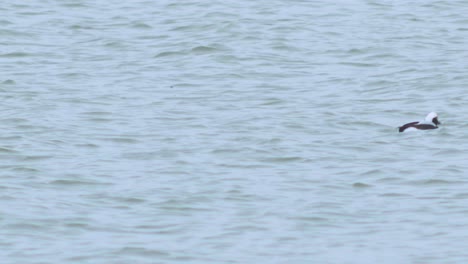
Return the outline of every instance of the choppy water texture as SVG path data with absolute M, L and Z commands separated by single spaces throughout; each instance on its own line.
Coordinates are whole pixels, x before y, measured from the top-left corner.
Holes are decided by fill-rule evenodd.
M 0 240 L 1 263 L 465 263 L 468 259 L 468 162 L 467 104 L 468 62 L 468 2 L 464 1 L 103 1 L 70 0 L 66 1 L 5 1 L 0 7 Z M 432 131 L 398 134 L 397 126 L 423 118 L 429 111 L 437 111 L 443 128 Z

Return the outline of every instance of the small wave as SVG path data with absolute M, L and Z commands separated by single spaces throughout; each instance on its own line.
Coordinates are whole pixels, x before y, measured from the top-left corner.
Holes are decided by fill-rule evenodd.
M 268 98 L 270 99 L 266 99 L 265 102 L 260 103 L 259 105 L 263 106 L 267 106 L 283 104 L 285 103 L 285 101 L 281 99 L 273 98 Z
M 121 254 L 127 255 L 144 256 L 151 256 L 156 257 L 167 256 L 170 254 L 167 252 L 161 251 L 159 250 L 149 249 L 141 247 L 124 247 L 116 252 L 116 254 L 120 255 Z
M 140 23 L 136 23 L 131 26 L 134 28 L 146 29 L 150 29 L 153 27 L 145 23 L 139 22 Z
M 191 51 L 198 54 L 205 54 L 214 52 L 218 50 L 217 48 L 208 46 L 197 46 L 199 47 L 192 48 L 192 50 Z
M 368 188 L 373 187 L 372 185 L 359 182 L 355 183 L 352 185 L 354 188 Z
M 452 149 L 448 150 L 442 150 L 437 152 L 432 155 L 437 156 L 446 157 L 449 156 L 457 156 L 463 154 L 464 152 L 460 150 L 455 149 Z
M 458 198 L 463 199 L 468 198 L 468 193 L 464 192 L 466 193 L 460 193 L 453 196 L 456 198 Z
M 61 179 L 59 180 L 55 180 L 50 182 L 50 184 L 55 185 L 76 186 L 74 185 L 106 185 L 106 183 L 92 182 L 88 181 L 72 180 L 67 180 Z
M 159 153 L 155 151 L 152 151 L 148 152 L 130 152 L 122 154 L 122 158 L 133 160 L 150 160 L 152 159 L 159 154 Z
M 384 177 L 386 178 L 379 179 L 378 182 L 383 182 L 388 183 L 401 181 L 403 179 L 396 177 Z
M 308 216 L 304 216 L 302 217 L 295 217 L 292 219 L 298 220 L 310 222 L 329 222 L 329 219 L 322 217 L 312 216 L 306 217 Z
M 26 57 L 33 56 L 32 54 L 24 52 L 10 52 L 12 53 L 8 53 L 0 54 L 0 57 L 5 58 L 11 58 Z
M 407 197 L 411 196 L 411 195 L 400 193 L 384 193 L 378 196 L 387 197 Z
M 119 197 L 116 199 L 120 201 L 118 202 L 121 202 L 133 204 L 145 203 L 146 201 L 145 199 L 130 197 L 123 198 Z
M 17 167 L 13 169 L 13 171 L 20 172 L 39 172 L 39 170 L 37 169 L 26 167 Z
M 344 63 L 340 63 L 338 64 L 347 66 L 362 67 L 377 67 L 381 65 L 376 63 L 371 63 L 355 62 L 342 62 Z
M 27 161 L 35 161 L 49 159 L 54 157 L 50 155 L 30 155 L 28 156 L 24 156 L 22 159 L 22 160 Z
M 26 37 L 30 37 L 30 38 L 34 36 L 33 34 L 29 33 L 22 32 L 10 30 L 0 29 L 0 35 L 3 36 L 17 36 Z
M 162 52 L 154 56 L 154 58 L 168 57 L 173 56 L 183 55 L 183 53 L 181 52 L 165 51 L 163 52 Z
M 63 6 L 69 8 L 84 8 L 89 7 L 83 3 L 63 3 Z
M 349 49 L 347 52 L 347 53 L 352 54 L 364 54 L 368 52 L 369 51 L 368 49 L 364 49 L 352 48 L 353 49 Z
M 140 142 L 136 139 L 121 137 L 115 137 L 113 138 L 102 138 L 101 140 L 113 142 L 118 143 L 130 143 L 132 144 Z
M 82 112 L 81 114 L 85 115 L 89 115 L 93 116 L 97 115 L 100 116 L 109 115 L 113 115 L 113 113 L 112 112 L 102 111 L 88 111 L 86 112 Z
M 99 123 L 110 122 L 114 121 L 113 119 L 105 118 L 89 118 L 86 120 L 93 122 Z
M 457 181 L 453 181 L 438 179 L 425 179 L 427 180 L 423 180 L 411 181 L 410 184 L 415 185 L 421 185 L 425 186 L 436 185 L 446 185 L 461 184 L 465 182 Z
M 384 173 L 381 170 L 377 169 L 371 169 L 373 170 L 369 170 L 364 172 L 359 175 L 363 176 L 374 175 L 378 175 Z
M 13 80 L 8 79 L 8 80 L 3 81 L 2 84 L 10 85 L 15 84 L 17 83 Z
M 0 20 L 0 25 L 8 25 L 13 24 L 13 23 L 7 20 L 3 19 Z
M 5 226 L 6 230 L 11 229 L 28 230 L 40 230 L 44 228 L 42 225 L 35 224 L 29 223 L 17 223 L 15 224 L 10 224 Z
M 90 143 L 86 143 L 84 144 L 78 144 L 74 145 L 77 147 L 88 148 L 98 148 L 99 146 L 95 144 Z
M 286 163 L 299 161 L 303 161 L 304 159 L 301 157 L 297 157 L 291 156 L 293 157 L 277 157 L 264 159 L 263 161 L 267 162 L 280 163 Z
M 0 153 L 15 153 L 18 152 L 14 150 L 9 148 L 4 147 L 0 147 Z

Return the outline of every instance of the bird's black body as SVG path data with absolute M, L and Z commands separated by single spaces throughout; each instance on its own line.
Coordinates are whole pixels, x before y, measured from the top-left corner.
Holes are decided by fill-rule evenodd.
M 417 121 L 415 122 L 408 123 L 400 127 L 399 128 L 399 132 L 403 132 L 408 128 L 412 127 L 417 129 L 419 130 L 423 130 L 436 129 L 439 127 L 429 124 L 418 124 L 421 123 Z
M 399 132 L 403 132 L 409 128 L 414 128 L 418 130 L 424 130 L 437 129 L 439 124 L 441 124 L 438 120 L 437 114 L 433 112 L 429 113 L 424 122 L 418 122 L 418 121 L 405 124 L 405 125 L 399 127 Z

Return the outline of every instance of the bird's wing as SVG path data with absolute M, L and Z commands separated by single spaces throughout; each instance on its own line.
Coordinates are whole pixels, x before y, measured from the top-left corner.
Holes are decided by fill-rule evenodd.
M 406 129 L 410 127 L 415 127 L 419 122 L 420 121 L 416 121 L 414 122 L 408 123 L 400 127 L 399 128 L 399 132 L 403 132 Z

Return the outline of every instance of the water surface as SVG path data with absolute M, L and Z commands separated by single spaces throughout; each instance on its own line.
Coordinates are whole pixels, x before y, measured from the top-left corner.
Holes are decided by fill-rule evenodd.
M 467 75 L 468 5 L 463 1 L 255 1 L 140 1 L 122 2 L 71 0 L 2 4 L 0 23 L 0 204 L 0 259 L 6 263 L 457 263 L 466 262 L 468 184 L 466 154 L 468 148 L 466 92 Z M 439 130 L 399 134 L 397 126 L 421 119 L 430 111 L 437 111 L 443 125 Z

